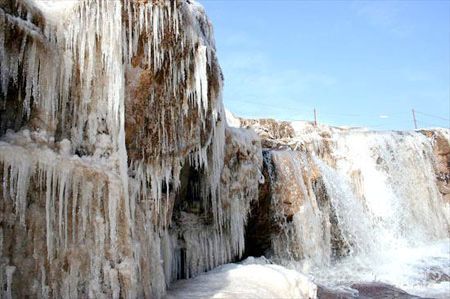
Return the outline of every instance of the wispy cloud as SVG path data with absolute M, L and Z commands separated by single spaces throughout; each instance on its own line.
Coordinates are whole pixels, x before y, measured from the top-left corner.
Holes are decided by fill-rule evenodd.
M 249 34 L 242 32 L 232 32 L 232 34 L 225 35 L 221 42 L 225 47 L 237 47 L 241 48 L 256 47 L 260 46 L 260 42 L 249 36 Z
M 402 10 L 399 2 L 393 1 L 355 1 L 352 6 L 357 16 L 367 21 L 371 26 L 385 30 L 399 37 L 403 37 L 411 35 L 412 31 L 411 24 L 407 26 L 401 22 L 401 14 Z
M 434 77 L 431 73 L 425 71 L 413 70 L 403 70 L 401 73 L 406 80 L 410 82 L 428 82 L 436 79 Z
M 248 116 L 257 116 L 259 107 L 272 112 L 274 116 L 281 117 L 291 115 L 305 109 L 310 109 L 312 102 L 310 96 L 316 90 L 322 90 L 337 84 L 337 79 L 330 75 L 322 73 L 305 72 L 296 68 L 282 68 L 272 61 L 262 51 L 240 51 L 238 52 L 233 52 L 223 56 L 221 62 L 225 74 L 225 103 L 240 104 L 250 103 L 259 105 L 252 105 L 254 109 L 252 111 L 235 111 Z M 274 109 L 268 109 L 269 106 Z M 241 107 L 242 110 L 246 107 Z

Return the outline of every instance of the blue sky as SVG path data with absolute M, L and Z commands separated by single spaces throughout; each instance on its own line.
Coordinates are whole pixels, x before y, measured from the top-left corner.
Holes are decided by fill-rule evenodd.
M 224 102 L 226 107 L 239 116 L 258 118 L 263 117 L 290 120 L 307 120 L 313 118 L 313 108 L 317 109 L 319 122 L 335 125 L 364 126 L 375 129 L 413 129 L 411 108 L 416 108 L 419 127 L 449 126 L 450 104 L 450 1 L 278 1 L 200 0 L 214 26 L 218 57 L 225 76 Z

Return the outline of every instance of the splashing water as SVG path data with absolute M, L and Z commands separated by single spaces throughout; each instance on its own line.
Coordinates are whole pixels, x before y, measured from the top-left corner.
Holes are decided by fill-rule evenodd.
M 276 184 L 301 184 L 304 191 L 301 195 L 302 207 L 286 225 L 285 234 L 275 239 L 273 246 L 276 260 L 311 275 L 317 283 L 334 288 L 348 288 L 353 282 L 370 281 L 389 283 L 417 295 L 444 297 L 450 292 L 450 274 L 449 203 L 444 201 L 437 187 L 432 144 L 428 138 L 420 133 L 375 132 L 335 132 L 331 137 L 332 145 L 326 148 L 316 140 L 317 150 L 300 152 L 290 151 L 273 152 L 272 163 L 278 173 L 282 171 L 287 162 L 296 165 L 297 177 L 288 181 L 275 181 L 281 177 L 272 178 Z M 308 174 L 306 169 L 312 169 L 315 175 Z M 310 229 L 318 224 L 321 229 Z M 277 194 L 271 194 L 277 203 Z M 309 207 L 319 207 L 315 211 Z

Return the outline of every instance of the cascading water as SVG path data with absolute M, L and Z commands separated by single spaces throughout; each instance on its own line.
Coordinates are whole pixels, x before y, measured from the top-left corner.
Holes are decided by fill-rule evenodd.
M 450 274 L 449 203 L 444 201 L 436 180 L 436 161 L 433 152 L 433 141 L 420 133 L 345 131 L 332 132 L 330 138 L 314 138 L 305 142 L 305 137 L 297 138 L 296 150 L 271 151 L 272 185 L 283 185 L 290 189 L 298 187 L 301 206 L 291 219 L 282 220 L 284 230 L 273 238 L 274 259 L 310 274 L 316 282 L 331 287 L 349 287 L 353 282 L 368 281 L 378 281 L 392 284 L 418 295 L 445 297 L 450 290 L 450 283 L 448 278 Z M 272 191 L 273 204 L 283 206 L 283 194 Z M 292 168 L 293 177 L 286 176 L 287 168 Z

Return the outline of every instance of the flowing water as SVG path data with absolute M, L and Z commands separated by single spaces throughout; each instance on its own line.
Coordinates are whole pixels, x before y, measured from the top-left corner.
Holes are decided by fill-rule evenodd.
M 286 226 L 287 233 L 274 240 L 275 257 L 282 263 L 310 275 L 315 282 L 333 288 L 344 289 L 356 282 L 382 282 L 391 284 L 417 295 L 446 298 L 450 292 L 450 270 L 449 203 L 444 202 L 436 183 L 435 164 L 431 140 L 419 133 L 375 132 L 334 133 L 331 145 L 323 149 L 319 141 L 318 151 L 281 151 L 272 153 L 273 166 L 283 171 L 283 163 L 289 162 L 297 165 L 300 177 L 305 170 L 315 168 L 323 189 L 311 187 L 319 180 L 307 176 L 300 180 L 305 191 L 302 195 L 303 207 Z M 273 194 L 274 201 L 277 202 L 277 194 Z M 275 182 L 279 184 L 293 182 Z

